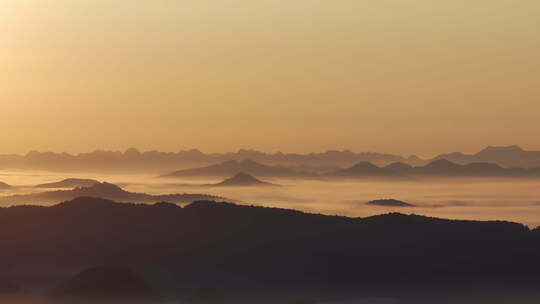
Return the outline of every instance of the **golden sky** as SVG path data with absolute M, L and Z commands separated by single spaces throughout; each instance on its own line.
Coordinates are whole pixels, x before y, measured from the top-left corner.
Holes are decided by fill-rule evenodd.
M 76 152 L 98 149 L 124 149 L 128 147 L 174 151 L 185 148 L 219 151 L 253 148 L 267 151 L 304 152 L 341 149 L 427 155 L 456 150 L 473 152 L 487 145 L 518 144 L 530 149 L 539 149 L 540 85 L 540 0 L 294 0 L 217 0 L 0 0 L 0 153 L 23 153 L 33 149 Z

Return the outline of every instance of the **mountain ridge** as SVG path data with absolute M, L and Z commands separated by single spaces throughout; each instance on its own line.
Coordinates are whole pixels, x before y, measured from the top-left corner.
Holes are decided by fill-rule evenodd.
M 426 165 L 413 167 L 402 163 L 394 163 L 384 167 L 379 167 L 370 163 L 362 162 L 349 168 L 339 169 L 326 175 L 330 177 L 365 178 L 416 178 L 420 177 L 427 178 L 450 177 L 511 177 L 540 178 L 540 168 L 505 168 L 494 163 L 478 162 L 463 164 L 459 164 L 443 158 L 434 160 Z
M 81 170 L 92 171 L 139 171 L 156 170 L 163 171 L 168 170 L 172 167 L 182 168 L 208 165 L 233 160 L 241 161 L 249 159 L 255 161 L 273 165 L 288 166 L 301 166 L 315 170 L 319 167 L 346 167 L 362 161 L 370 162 L 382 167 L 397 162 L 401 162 L 416 166 L 424 165 L 429 162 L 438 159 L 445 159 L 462 164 L 473 162 L 492 162 L 504 167 L 520 167 L 527 168 L 540 167 L 540 151 L 530 151 L 515 145 L 511 146 L 489 146 L 473 154 L 467 154 L 459 152 L 444 153 L 429 159 L 422 159 L 415 155 L 407 157 L 395 154 L 368 152 L 353 152 L 349 150 L 330 150 L 318 153 L 267 153 L 255 150 L 241 149 L 235 152 L 213 153 L 204 153 L 196 149 L 173 152 L 148 151 L 142 152 L 133 148 L 123 151 L 114 151 L 98 150 L 91 152 L 75 154 L 31 151 L 24 155 L 8 154 L 0 155 L 0 168 L 37 169 L 56 171 L 77 171 Z
M 95 184 L 99 183 L 99 181 L 92 179 L 71 178 L 67 178 L 57 182 L 54 182 L 39 184 L 34 187 L 39 188 L 66 188 L 85 187 L 89 187 Z
M 433 158 L 434 160 L 439 159 L 446 159 L 458 163 L 463 164 L 475 162 L 486 162 L 495 163 L 501 166 L 510 168 L 514 167 L 531 168 L 540 167 L 540 151 L 531 151 L 525 150 L 519 146 L 515 145 L 509 146 L 489 146 L 473 154 L 465 154 L 460 152 L 456 152 L 444 154 L 441 154 Z
M 163 201 L 169 201 L 175 203 L 184 203 L 204 199 L 224 199 L 220 197 L 206 194 L 191 194 L 187 193 L 177 194 L 170 194 L 152 195 L 144 193 L 129 192 L 114 184 L 105 182 L 99 183 L 100 182 L 88 187 L 76 187 L 70 190 L 57 190 L 28 194 L 20 194 L 0 197 L 0 204 L 29 204 L 48 203 L 72 200 L 78 197 L 100 197 L 113 200 L 122 201 L 131 201 L 143 203 L 153 203 Z
M 20 206 L 0 209 L 0 263 L 0 267 L 23 267 L 28 264 L 59 268 L 76 266 L 84 269 L 91 265 L 115 265 L 119 262 L 145 274 L 151 286 L 162 286 L 161 292 L 173 292 L 180 286 L 208 286 L 210 278 L 215 278 L 223 290 L 236 290 L 243 294 L 253 289 L 274 292 L 312 293 L 315 287 L 322 292 L 341 294 L 345 290 L 360 292 L 365 296 L 381 294 L 396 296 L 415 294 L 425 295 L 425 291 L 451 290 L 455 292 L 485 281 L 485 277 L 505 288 L 536 288 L 539 282 L 540 232 L 512 222 L 451 220 L 393 213 L 363 218 L 354 218 L 313 214 L 293 210 L 240 205 L 210 201 L 196 201 L 182 208 L 160 203 L 154 205 L 122 203 L 96 198 L 83 197 L 47 207 Z M 26 281 L 37 282 L 31 274 L 19 277 L 23 288 Z M 51 281 L 46 272 L 39 272 L 45 285 Z M 483 267 L 462 268 L 472 262 Z M 46 246 L 53 239 L 55 246 Z M 482 263 L 475 261 L 479 257 L 484 258 Z

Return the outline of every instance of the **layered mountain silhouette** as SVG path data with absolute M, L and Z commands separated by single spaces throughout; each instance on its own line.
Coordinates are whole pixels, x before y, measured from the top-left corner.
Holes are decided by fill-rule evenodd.
M 124 151 L 106 151 L 102 150 L 86 153 L 76 154 L 32 151 L 24 155 L 0 155 L 0 168 L 41 169 L 55 171 L 77 171 L 81 170 L 90 171 L 146 171 L 167 170 L 173 167 L 181 168 L 213 164 L 233 160 L 251 160 L 275 165 L 316 167 L 323 166 L 330 166 L 334 167 L 345 166 L 361 161 L 369 161 L 382 164 L 399 161 L 416 161 L 415 157 L 407 159 L 400 156 L 388 154 L 367 152 L 355 153 L 347 150 L 341 151 L 332 150 L 320 153 L 299 154 L 278 152 L 271 154 L 253 150 L 242 149 L 236 152 L 216 153 L 204 153 L 195 149 L 176 152 L 163 152 L 155 151 L 141 152 L 133 147 Z
M 377 200 L 370 201 L 366 204 L 370 205 L 388 207 L 414 207 L 414 205 L 406 202 L 394 199 L 379 199 Z
M 445 159 L 439 159 L 431 162 L 424 166 L 413 167 L 404 163 L 399 162 L 383 167 L 379 167 L 373 164 L 366 162 L 360 162 L 352 167 L 331 172 L 326 176 L 335 177 L 344 177 L 355 178 L 366 177 L 393 178 L 420 177 L 540 177 L 540 168 L 505 168 L 493 163 L 470 163 L 463 165 L 455 163 Z
M 512 146 L 490 146 L 474 154 L 465 154 L 458 152 L 446 154 L 442 154 L 434 158 L 434 160 L 440 159 L 444 159 L 461 164 L 465 164 L 475 162 L 485 162 L 494 163 L 504 167 L 512 167 L 533 168 L 540 167 L 540 151 L 527 151 L 518 146 L 514 145 Z
M 37 188 L 66 188 L 85 187 L 89 187 L 95 184 L 99 183 L 99 181 L 91 179 L 90 179 L 69 178 L 58 182 L 47 183 L 41 184 L 34 186 Z
M 352 218 L 311 214 L 290 210 L 246 206 L 208 201 L 198 201 L 183 207 L 168 203 L 148 204 L 121 204 L 98 198 L 83 197 L 49 207 L 27 206 L 0 208 L 0 268 L 18 269 L 31 265 L 37 269 L 70 267 L 92 265 L 116 265 L 120 262 L 143 275 L 150 286 L 161 286 L 157 293 L 188 297 L 201 287 L 210 286 L 241 296 L 253 295 L 257 300 L 263 295 L 311 295 L 315 292 L 321 297 L 351 294 L 405 298 L 455 296 L 463 292 L 507 295 L 516 290 L 535 293 L 540 282 L 540 232 L 515 223 L 499 222 L 455 221 L 411 215 L 392 214 L 363 218 Z M 97 286 L 109 280 L 99 271 L 90 271 L 68 281 L 66 294 L 92 294 Z M 112 271 L 111 277 L 115 277 L 130 290 L 137 286 L 147 290 L 139 278 L 123 271 Z M 54 275 L 41 270 L 38 277 L 20 272 L 19 277 L 22 288 L 26 282 L 50 284 Z M 289 303 L 279 299 L 276 303 Z M 104 284 L 114 286 L 115 282 Z
M 64 282 L 54 293 L 54 298 L 67 298 L 75 300 L 80 299 L 107 300 L 135 300 L 139 301 L 148 300 L 157 300 L 156 294 L 143 278 L 129 269 L 121 266 L 102 266 L 95 267 L 85 270 Z
M 142 193 L 129 192 L 124 190 L 118 186 L 107 182 L 99 183 L 99 182 L 89 187 L 77 187 L 71 190 L 59 190 L 28 194 L 6 196 L 0 197 L 0 204 L 26 204 L 49 203 L 53 203 L 61 201 L 71 200 L 77 197 L 84 196 L 100 197 L 123 202 L 128 202 L 151 203 L 161 201 L 167 201 L 175 203 L 184 203 L 204 199 L 223 199 L 217 196 L 202 194 L 172 194 L 154 195 Z
M 279 166 L 269 166 L 250 160 L 238 161 L 232 160 L 205 167 L 196 168 L 177 171 L 169 174 L 163 175 L 161 177 L 173 178 L 186 177 L 198 177 L 205 176 L 203 177 L 216 176 L 230 176 L 242 173 L 258 176 L 267 177 L 298 177 L 309 176 L 309 174 L 305 172 L 301 172 L 287 167 Z
M 307 168 L 326 167 L 347 167 L 360 162 L 368 162 L 381 166 L 386 166 L 392 163 L 399 162 L 415 166 L 422 166 L 434 160 L 445 159 L 460 164 L 466 164 L 474 162 L 494 163 L 504 167 L 510 167 L 532 168 L 540 167 L 540 151 L 527 151 L 518 146 L 512 146 L 494 147 L 490 146 L 474 154 L 466 154 L 458 152 L 442 154 L 430 160 L 425 160 L 415 156 L 404 157 L 397 155 L 368 152 L 355 153 L 347 150 L 341 151 L 332 150 L 321 153 L 298 154 L 276 152 L 278 153 L 270 154 L 254 150 L 241 150 L 234 152 L 206 154 L 198 150 L 185 150 L 173 153 L 155 151 L 141 152 L 133 148 L 123 151 L 105 151 L 101 150 L 74 155 L 67 153 L 60 153 L 32 151 L 25 155 L 0 155 L 0 168 L 40 169 L 55 171 L 132 171 L 167 170 L 173 167 L 181 168 L 207 165 L 234 160 L 250 160 L 261 163 L 292 167 L 290 166 Z M 229 176 L 239 172 L 230 172 L 222 176 Z M 255 175 L 260 175 L 250 172 L 246 172 Z
M 278 185 L 262 181 L 248 174 L 241 172 L 230 178 L 224 180 L 216 184 L 212 184 L 207 186 L 216 187 L 259 187 L 278 186 Z

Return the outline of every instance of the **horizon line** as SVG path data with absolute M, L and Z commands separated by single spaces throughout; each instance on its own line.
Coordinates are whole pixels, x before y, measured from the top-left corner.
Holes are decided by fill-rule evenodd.
M 42 150 L 32 149 L 25 153 L 4 153 L 0 152 L 0 155 L 8 155 L 25 157 L 33 153 L 37 153 L 46 154 L 46 153 L 61 154 L 72 156 L 78 156 L 86 154 L 90 154 L 99 152 L 110 153 L 120 153 L 124 155 L 131 153 L 138 153 L 142 154 L 155 153 L 169 153 L 174 154 L 190 152 L 198 152 L 204 155 L 216 155 L 237 154 L 243 152 L 254 152 L 269 155 L 302 155 L 323 154 L 333 152 L 359 154 L 375 154 L 397 156 L 407 159 L 413 157 L 417 157 L 421 159 L 431 159 L 446 154 L 460 153 L 466 155 L 473 155 L 489 148 L 514 148 L 529 152 L 540 151 L 540 150 L 532 150 L 524 149 L 521 145 L 488 145 L 481 149 L 474 152 L 468 152 L 454 151 L 438 153 L 431 156 L 420 156 L 422 153 L 406 154 L 377 151 L 354 151 L 351 149 L 331 149 L 314 152 L 286 152 L 280 151 L 270 152 L 256 149 L 240 148 L 235 151 L 211 152 L 204 151 L 198 148 L 181 149 L 174 151 L 159 150 L 155 149 L 148 150 L 144 150 L 134 147 L 129 147 L 123 150 L 115 149 L 98 148 L 88 151 L 74 152 L 47 150 Z

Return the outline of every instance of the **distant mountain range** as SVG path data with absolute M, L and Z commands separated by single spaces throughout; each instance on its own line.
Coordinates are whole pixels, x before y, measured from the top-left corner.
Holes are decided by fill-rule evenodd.
M 217 196 L 202 194 L 175 194 L 153 195 L 142 193 L 128 192 L 116 185 L 105 182 L 101 183 L 97 183 L 88 187 L 79 187 L 69 190 L 58 190 L 36 193 L 5 196 L 0 196 L 0 204 L 4 205 L 27 204 L 53 203 L 55 202 L 71 200 L 77 197 L 84 196 L 99 197 L 124 202 L 153 203 L 161 201 L 166 201 L 174 203 L 187 203 L 199 200 L 207 200 L 224 199 Z
M 431 178 L 444 177 L 515 177 L 540 178 L 540 168 L 504 168 L 496 164 L 490 163 L 469 163 L 464 165 L 452 162 L 445 159 L 437 159 L 423 166 L 414 167 L 404 163 L 394 163 L 384 167 L 379 167 L 368 162 L 362 162 L 357 164 L 352 167 L 335 171 L 325 175 L 329 177 L 354 178 L 378 178 L 399 179 L 419 177 L 427 177 Z
M 2 182 L 0 182 L 0 190 L 7 190 L 12 189 L 12 185 L 11 187 L 9 184 Z
M 540 167 L 540 151 L 527 151 L 518 146 L 514 146 L 492 147 L 488 147 L 474 154 L 465 154 L 458 152 L 440 155 L 434 158 L 434 160 L 441 159 L 445 159 L 456 163 L 463 164 L 478 162 L 483 162 L 494 163 L 504 167 L 508 167 L 533 168 Z
M 5 270 L 0 275 L 0 280 L 16 281 L 22 288 L 65 285 L 63 292 L 68 295 L 91 294 L 102 288 L 118 295 L 118 289 L 151 294 L 147 286 L 156 287 L 155 292 L 170 299 L 184 300 L 200 287 L 217 288 L 232 303 L 253 303 L 262 298 L 269 300 L 264 303 L 333 303 L 330 298 L 359 295 L 366 297 L 380 296 L 412 300 L 404 303 L 437 303 L 443 294 L 447 300 L 462 296 L 471 297 L 479 295 L 508 296 L 514 293 L 536 295 L 540 281 L 540 232 L 515 223 L 499 222 L 453 221 L 412 215 L 390 214 L 365 218 L 353 218 L 308 214 L 291 210 L 244 206 L 200 200 L 183 208 L 169 203 L 145 204 L 129 204 L 94 198 L 83 197 L 49 207 L 31 206 L 0 208 L 0 268 Z M 127 265 L 142 277 L 123 270 L 103 270 L 84 271 L 76 276 L 66 273 L 64 278 L 58 276 L 65 269 L 86 269 L 92 265 L 119 265 Z M 108 273 L 127 285 L 104 284 L 99 278 L 107 280 L 102 273 Z M 290 295 L 305 299 L 301 301 L 291 301 Z M 326 301 L 309 301 L 313 296 Z M 253 296 L 252 301 L 240 299 Z M 141 290 L 132 290 L 137 285 Z
M 25 155 L 0 155 L 0 169 L 39 169 L 55 171 L 95 171 L 99 172 L 108 171 L 157 171 L 170 170 L 170 168 L 189 168 L 197 165 L 201 166 L 233 160 L 241 161 L 249 159 L 259 162 L 276 165 L 305 167 L 311 170 L 323 170 L 328 167 L 346 166 L 362 160 L 384 164 L 397 161 L 408 161 L 415 162 L 419 159 L 412 157 L 408 159 L 397 155 L 364 152 L 356 153 L 349 151 L 329 151 L 321 153 L 299 154 L 278 152 L 273 154 L 252 150 L 240 150 L 236 152 L 218 153 L 207 154 L 195 149 L 176 152 L 164 152 L 152 151 L 144 152 L 131 148 L 124 152 L 118 151 L 105 151 L 101 150 L 93 152 L 77 154 L 32 151 Z
M 297 170 L 283 166 L 273 166 L 265 165 L 251 160 L 239 161 L 228 161 L 221 163 L 204 167 L 182 170 L 160 176 L 166 178 L 208 177 L 225 176 L 235 175 L 241 173 L 258 176 L 269 177 L 312 178 L 371 178 L 394 179 L 404 179 L 418 177 L 428 177 L 432 178 L 443 177 L 519 177 L 540 178 L 540 168 L 505 168 L 493 163 L 470 163 L 463 165 L 449 161 L 445 159 L 439 159 L 422 166 L 412 166 L 408 164 L 400 162 L 392 163 L 384 167 L 380 167 L 369 162 L 360 162 L 351 167 L 318 174 Z
M 483 162 L 494 163 L 504 167 L 514 167 L 531 168 L 540 167 L 540 151 L 528 151 L 516 146 L 506 147 L 488 147 L 475 154 L 465 154 L 458 152 L 439 155 L 432 159 L 422 159 L 416 156 L 407 157 L 390 154 L 367 152 L 356 153 L 347 150 L 305 154 L 285 153 L 278 152 L 273 154 L 252 150 L 240 150 L 236 152 L 218 153 L 204 153 L 198 150 L 188 150 L 177 152 L 162 152 L 154 151 L 142 152 L 132 148 L 125 151 L 98 151 L 74 155 L 66 153 L 40 152 L 32 151 L 25 155 L 0 155 L 0 169 L 35 169 L 57 171 L 137 171 L 141 172 L 156 171 L 172 171 L 171 169 L 178 169 L 202 166 L 230 161 L 240 161 L 249 160 L 275 166 L 293 167 L 298 171 L 307 171 L 313 173 L 327 172 L 339 167 L 347 167 L 360 162 L 369 162 L 379 166 L 384 166 L 398 162 L 414 166 L 424 165 L 434 160 L 445 159 L 460 164 L 465 164 L 473 162 Z

